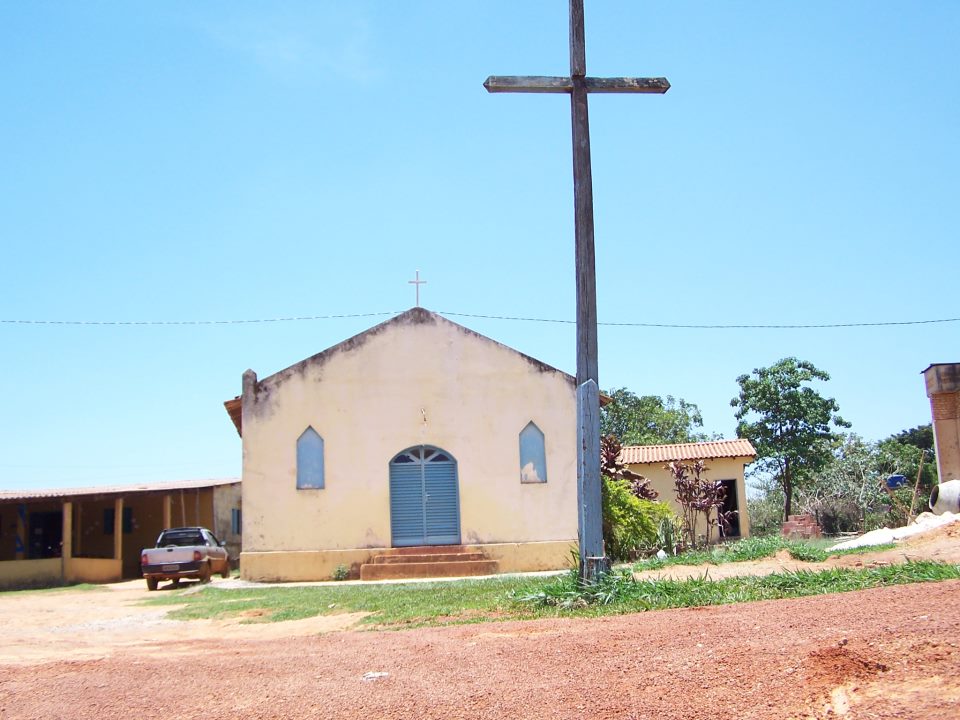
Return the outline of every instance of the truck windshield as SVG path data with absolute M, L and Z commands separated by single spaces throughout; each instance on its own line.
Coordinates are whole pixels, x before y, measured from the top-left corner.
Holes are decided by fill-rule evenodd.
M 176 532 L 168 532 L 161 535 L 156 546 L 163 547 L 173 545 L 185 547 L 205 544 L 201 535 L 195 531 L 180 531 Z

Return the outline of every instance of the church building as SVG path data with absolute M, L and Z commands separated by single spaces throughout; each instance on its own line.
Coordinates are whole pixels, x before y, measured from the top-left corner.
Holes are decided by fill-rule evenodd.
M 250 369 L 243 374 L 242 394 L 224 404 L 242 438 L 243 578 L 264 581 L 326 580 L 336 573 L 366 578 L 483 574 L 568 567 L 577 539 L 575 378 L 418 306 L 262 380 Z

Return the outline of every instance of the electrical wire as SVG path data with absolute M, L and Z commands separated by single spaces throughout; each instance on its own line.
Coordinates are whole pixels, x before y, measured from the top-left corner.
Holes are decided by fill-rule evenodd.
M 960 318 L 935 319 L 902 321 L 863 322 L 810 324 L 688 324 L 633 322 L 610 322 L 598 321 L 598 325 L 612 327 L 632 327 L 684 329 L 822 329 L 864 327 L 897 326 L 960 322 Z M 440 312 L 439 314 L 459 317 L 551 323 L 576 324 L 574 320 L 532 318 L 473 314 L 449 312 Z
M 112 320 L 55 320 L 33 319 L 0 319 L 0 325 L 110 326 L 200 326 L 279 323 L 360 318 L 397 315 L 404 311 L 391 311 L 347 314 L 298 316 L 268 318 L 195 320 L 140 320 L 134 321 Z M 960 318 L 942 318 L 917 320 L 827 323 L 785 324 L 698 324 L 635 322 L 613 322 L 599 321 L 598 326 L 674 329 L 732 330 L 737 329 L 827 329 L 871 327 L 911 326 L 960 322 Z M 575 320 L 438 311 L 440 315 L 455 317 L 509 321 L 576 325 Z

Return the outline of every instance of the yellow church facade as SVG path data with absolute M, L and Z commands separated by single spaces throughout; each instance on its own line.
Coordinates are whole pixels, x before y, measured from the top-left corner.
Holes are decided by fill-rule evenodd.
M 482 556 L 497 573 L 565 568 L 577 543 L 575 394 L 573 377 L 424 309 L 416 307 L 358 335 L 261 380 L 249 369 L 243 376 L 242 395 L 224 404 L 243 439 L 243 552 L 240 565 L 243 578 L 262 581 L 324 580 L 344 565 L 355 577 L 385 552 L 418 552 L 417 548 L 449 549 Z

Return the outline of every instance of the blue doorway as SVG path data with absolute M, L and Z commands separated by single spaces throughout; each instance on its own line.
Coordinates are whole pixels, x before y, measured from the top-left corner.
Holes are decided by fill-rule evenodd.
M 439 448 L 428 446 L 416 446 L 402 451 L 391 460 L 389 469 L 390 485 L 391 543 L 394 548 L 426 545 L 455 545 L 460 543 L 459 498 L 457 464 L 451 455 Z

